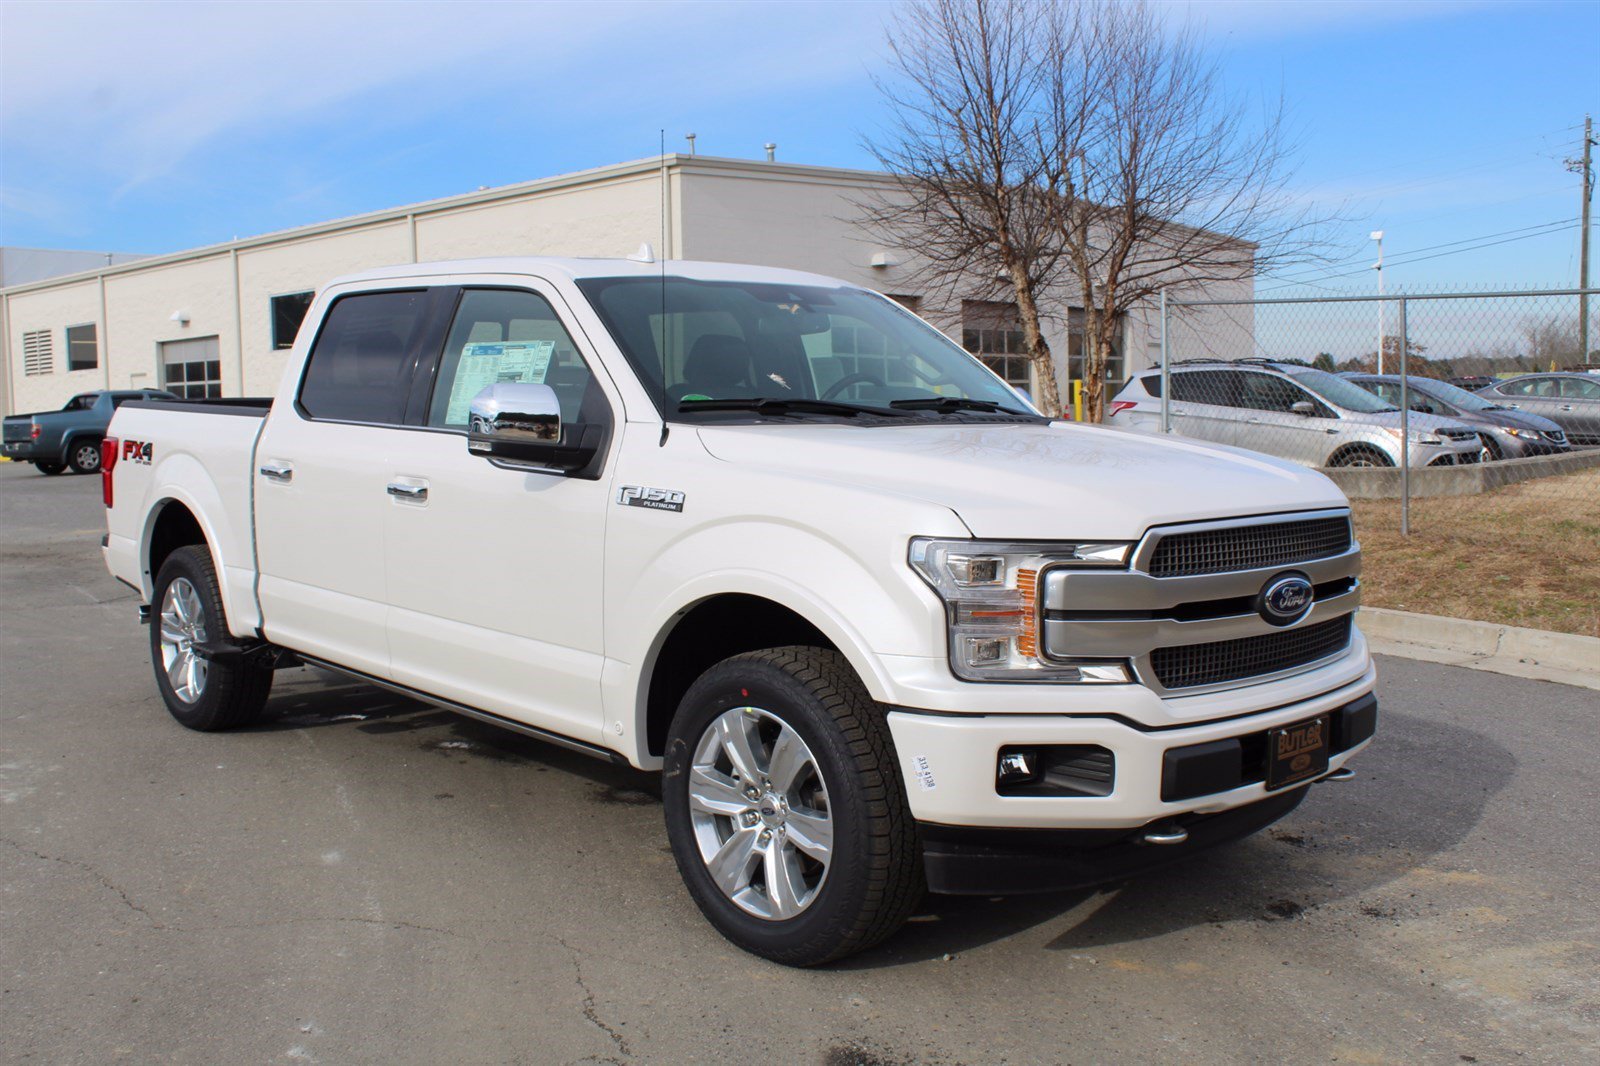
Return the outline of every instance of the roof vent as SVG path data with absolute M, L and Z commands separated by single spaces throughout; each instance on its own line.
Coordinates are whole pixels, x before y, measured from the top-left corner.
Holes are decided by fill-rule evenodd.
M 773 142 L 767 142 L 764 146 L 766 153 L 766 158 L 768 162 L 774 162 L 776 149 L 777 145 Z

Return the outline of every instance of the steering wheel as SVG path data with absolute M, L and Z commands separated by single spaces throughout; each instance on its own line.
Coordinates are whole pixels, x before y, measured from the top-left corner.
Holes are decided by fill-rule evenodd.
M 850 385 L 861 383 L 869 383 L 885 389 L 887 384 L 879 377 L 865 373 L 852 373 L 831 384 L 822 394 L 820 398 L 825 400 L 833 398 Z

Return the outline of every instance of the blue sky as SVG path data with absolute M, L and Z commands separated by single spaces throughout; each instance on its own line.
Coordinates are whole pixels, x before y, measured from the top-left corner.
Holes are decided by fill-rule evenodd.
M 32 3 L 0 1 L 0 244 L 157 253 L 654 154 L 662 127 L 673 150 L 694 130 L 701 153 L 756 158 L 770 139 L 786 161 L 847 166 L 871 165 L 861 142 L 883 115 L 871 77 L 883 71 L 883 27 L 893 3 L 426 3 Z M 1577 277 L 1578 183 L 1560 161 L 1576 152 L 1584 110 L 1600 112 L 1600 2 L 1200 2 L 1167 4 L 1174 16 L 1202 21 L 1232 90 L 1270 104 L 1282 93 L 1300 146 L 1295 193 L 1347 216 L 1330 252 L 1345 265 L 1308 271 L 1300 278 L 1339 291 L 1371 291 L 1369 230 L 1384 228 L 1390 288 L 1565 285 Z M 1473 251 L 1493 234 L 1519 239 Z

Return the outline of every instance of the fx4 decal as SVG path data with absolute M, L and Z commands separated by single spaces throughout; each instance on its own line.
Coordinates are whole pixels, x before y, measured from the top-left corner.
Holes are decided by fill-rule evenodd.
M 121 459 L 145 465 L 151 465 L 153 456 L 153 444 L 149 442 L 141 442 L 134 440 L 124 440 L 122 444 Z
M 686 495 L 681 491 L 633 486 L 622 486 L 618 492 L 617 504 L 621 505 L 676 512 L 682 512 Z

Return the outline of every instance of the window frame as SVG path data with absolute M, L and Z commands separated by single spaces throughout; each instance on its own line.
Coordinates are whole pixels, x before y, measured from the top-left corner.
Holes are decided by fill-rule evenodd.
M 99 329 L 98 321 L 90 321 L 64 326 L 64 335 L 67 372 L 99 370 L 101 365 Z M 90 329 L 94 331 L 93 345 L 94 351 L 94 361 L 86 366 L 75 366 L 73 360 L 73 330 Z

